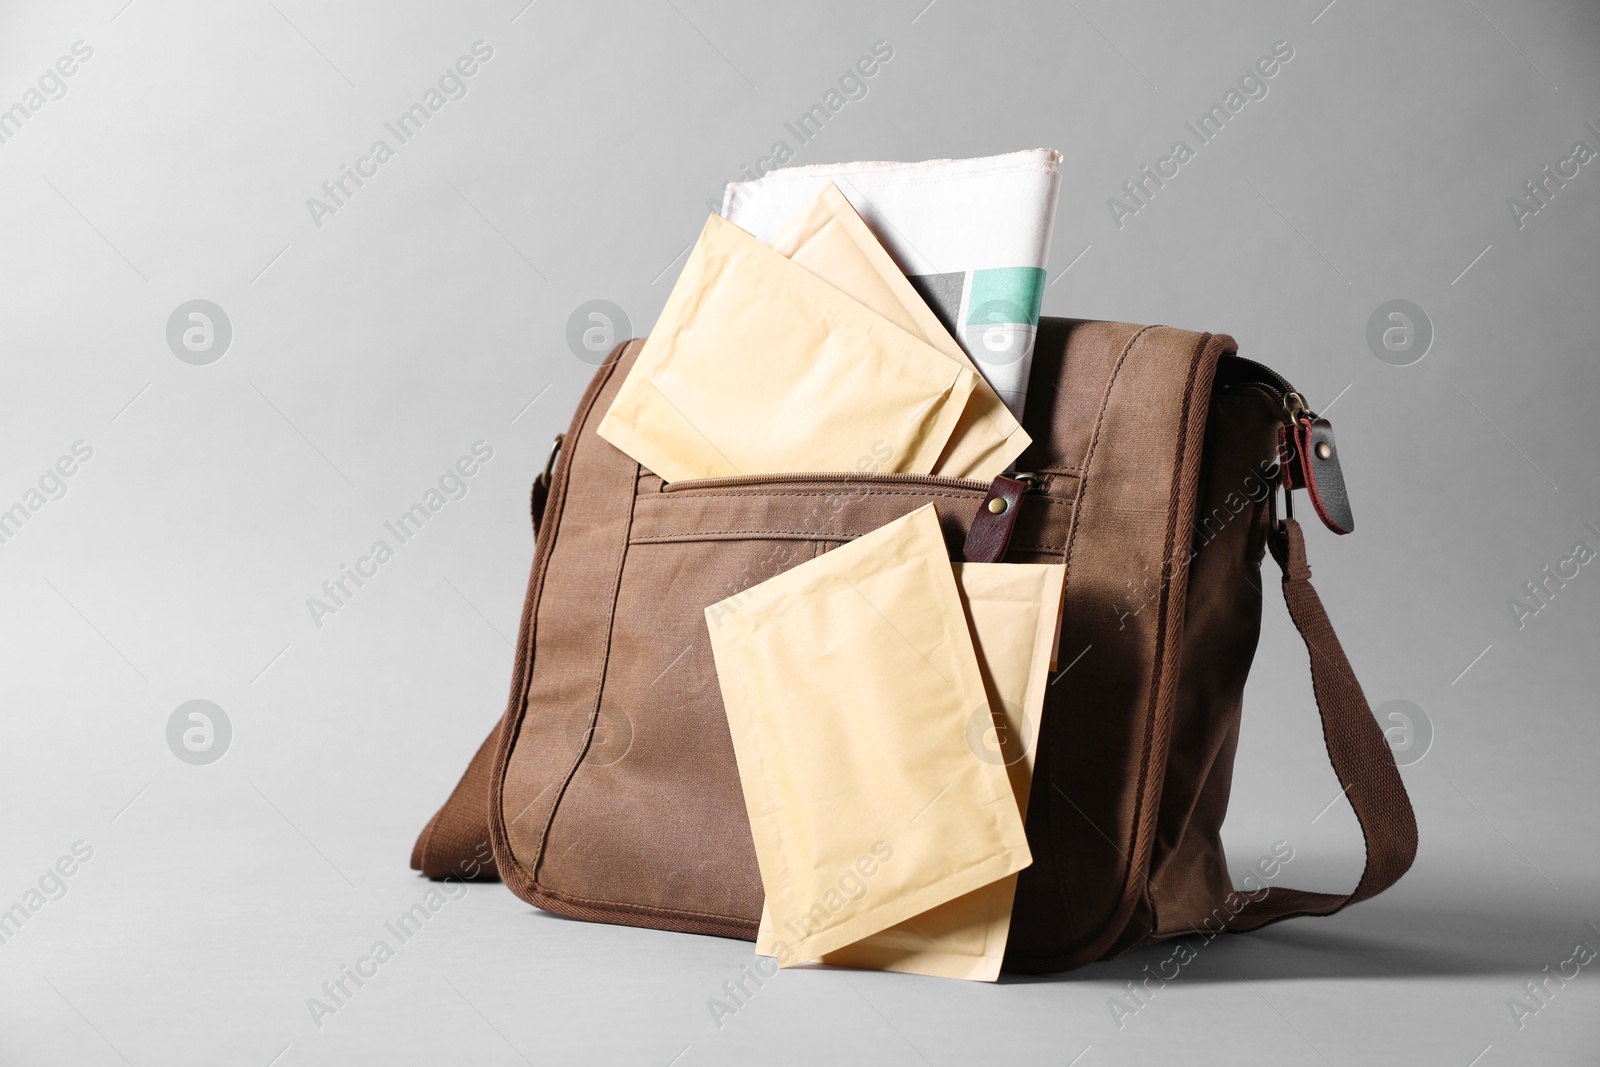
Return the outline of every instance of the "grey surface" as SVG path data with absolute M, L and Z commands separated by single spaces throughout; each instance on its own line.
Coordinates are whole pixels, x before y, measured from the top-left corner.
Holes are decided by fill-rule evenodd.
M 0 506 L 10 507 L 79 439 L 94 454 L 0 551 L 3 644 L 0 907 L 9 907 L 79 840 L 94 854 L 0 951 L 0 1062 L 94 1064 L 930 1062 L 1580 1064 L 1600 1055 L 1600 979 L 1587 967 L 1519 1029 L 1507 1002 L 1582 939 L 1599 948 L 1595 683 L 1600 575 L 1587 566 L 1519 629 L 1507 601 L 1581 539 L 1600 549 L 1600 474 L 1593 460 L 1599 162 L 1590 164 L 1519 230 L 1506 201 L 1581 138 L 1600 150 L 1600 12 L 1581 2 L 1007 4 L 947 0 L 792 7 L 700 0 L 627 4 L 198 2 L 12 3 L 0 7 L 0 106 L 9 106 L 78 39 L 94 56 L 0 148 Z M 535 912 L 494 884 L 449 903 L 320 1029 L 305 1004 L 428 889 L 405 865 L 411 843 L 502 706 L 530 550 L 525 491 L 593 368 L 565 344 L 569 315 L 588 299 L 611 299 L 647 331 L 720 184 L 756 159 L 878 39 L 896 55 L 795 160 L 922 159 L 1053 145 L 1066 154 L 1046 313 L 1224 330 L 1292 380 L 1337 423 L 1359 531 L 1307 534 L 1318 586 L 1374 704 L 1408 699 L 1431 723 L 1432 748 L 1403 772 L 1422 822 L 1419 862 L 1395 891 L 1341 916 L 1213 944 L 1119 1030 L 1108 1006 L 1164 949 L 1049 980 L 981 985 L 862 972 L 785 972 L 718 1029 L 706 1005 L 750 958 L 746 943 L 570 922 Z M 1323 756 L 1300 646 L 1271 607 L 1248 701 L 1227 844 L 1240 869 L 1281 839 L 1295 846 L 1284 882 L 1334 890 L 1356 880 L 1360 839 Z M 428 526 L 319 629 L 304 604 L 479 439 L 495 454 Z M 1279 39 L 1296 57 L 1121 230 L 1106 204 Z M 480 38 L 495 55 L 337 214 L 315 227 L 305 203 Z M 1423 307 L 1435 334 L 1422 361 L 1396 368 L 1367 348 L 1368 315 L 1391 299 Z M 214 701 L 233 727 L 224 758 L 195 766 L 168 750 L 168 718 L 189 700 Z M 196 298 L 225 309 L 231 347 L 207 366 L 179 360 L 167 344 L 168 317 Z

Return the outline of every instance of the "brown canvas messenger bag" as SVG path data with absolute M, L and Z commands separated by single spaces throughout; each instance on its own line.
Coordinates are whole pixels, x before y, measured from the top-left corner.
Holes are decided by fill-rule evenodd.
M 1059 665 L 1045 703 L 1026 827 L 1035 862 L 1020 875 L 1005 964 L 1011 971 L 1067 970 L 1156 940 L 1200 931 L 1248 930 L 1297 915 L 1328 915 L 1390 887 L 1414 860 L 1417 826 L 1392 755 L 1312 585 L 1291 493 L 1304 488 L 1318 516 L 1337 533 L 1353 528 L 1331 429 L 1277 373 L 1237 355 L 1232 338 L 1165 327 L 1044 318 L 1038 330 L 1025 424 L 1034 441 L 1017 466 L 1027 474 L 986 483 L 870 471 L 870 453 L 855 472 L 664 482 L 594 433 L 643 342 L 620 345 L 599 369 L 531 495 L 536 542 L 507 709 L 413 849 L 412 866 L 432 878 L 500 877 L 520 898 L 555 914 L 596 921 L 754 939 L 764 898 L 702 609 L 933 501 L 955 558 L 1067 564 Z M 1366 840 L 1366 866 L 1353 892 L 1339 895 L 1230 881 L 1221 841 L 1247 674 L 1257 645 L 1263 602 L 1261 562 L 1269 551 L 1280 569 L 1286 611 L 1305 642 L 1328 755 Z

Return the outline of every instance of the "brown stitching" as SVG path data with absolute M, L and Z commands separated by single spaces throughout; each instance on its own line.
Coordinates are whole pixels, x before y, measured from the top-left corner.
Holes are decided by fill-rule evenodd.
M 1211 339 L 1211 334 L 1203 334 L 1194 350 L 1186 380 L 1174 455 L 1174 475 L 1169 495 L 1168 522 L 1163 541 L 1162 583 L 1156 623 L 1156 648 L 1158 652 L 1154 663 L 1146 712 L 1146 724 L 1132 824 L 1134 839 L 1130 843 L 1132 854 L 1142 853 L 1139 842 L 1153 833 L 1155 820 L 1159 818 L 1159 802 L 1145 803 L 1151 769 L 1150 765 L 1158 724 L 1161 687 L 1166 674 L 1162 650 L 1175 657 L 1174 650 L 1167 648 L 1172 617 L 1172 561 L 1176 553 L 1177 513 L 1184 482 L 1184 458 L 1194 397 L 1195 381 L 1204 352 Z M 1145 868 L 1139 893 L 1149 906 L 1154 930 L 1157 917 L 1151 890 L 1147 856 L 1143 861 Z M 1147 830 L 1144 824 L 1147 819 L 1153 823 Z M 1162 786 L 1166 768 L 1162 767 Z
M 1177 438 L 1177 470 L 1169 500 L 1169 516 L 1164 551 L 1169 557 L 1176 524 L 1176 503 L 1182 480 L 1182 459 L 1189 431 L 1188 424 L 1194 398 L 1194 382 L 1205 352 L 1214 335 L 1203 334 L 1191 358 Z M 1144 797 L 1156 717 L 1154 706 L 1158 701 L 1162 662 L 1158 657 L 1152 678 L 1145 733 L 1140 761 L 1140 774 L 1132 823 L 1135 838 L 1129 843 L 1135 853 L 1141 836 L 1141 817 L 1145 808 Z M 1018 957 L 1038 960 L 1068 958 L 1097 957 L 1121 931 L 1112 926 L 1125 907 L 1131 916 L 1134 899 L 1124 889 L 1121 900 L 1111 914 L 1112 918 L 1102 930 L 1100 942 L 1091 944 L 1092 952 L 1081 947 L 1066 953 L 1018 953 Z M 1119 356 L 1107 386 L 1085 462 L 1086 467 L 1092 463 L 1114 385 L 1134 344 L 1153 327 L 1146 326 L 1137 332 Z M 1163 644 L 1165 629 L 1170 621 L 1169 608 L 1170 583 L 1164 582 L 1157 620 L 1157 648 Z M 1067 544 L 1068 582 L 1073 576 L 1070 558 L 1082 512 L 1082 507 L 1075 509 Z M 1124 888 L 1132 878 L 1134 864 L 1130 853 L 1125 866 Z M 1080 482 L 1079 501 L 1088 487 Z M 1059 886 L 1064 898 L 1067 884 L 1062 880 Z M 1143 881 L 1148 882 L 1148 870 Z
M 709 922 L 730 923 L 755 928 L 757 921 L 742 917 L 679 909 L 577 896 L 547 887 L 540 887 L 539 892 L 550 899 L 599 911 L 613 911 L 631 914 L 654 915 L 692 919 Z
M 1083 470 L 1085 474 L 1092 465 L 1094 455 L 1097 450 L 1112 392 L 1130 351 L 1134 344 L 1153 327 L 1146 326 L 1140 328 L 1129 340 L 1117 360 L 1103 394 L 1101 407 L 1097 414 L 1095 430 L 1086 453 Z M 1066 549 L 1069 563 L 1068 581 L 1071 577 L 1070 556 L 1081 519 L 1081 507 L 1074 511 L 1073 522 L 1068 534 Z M 1087 493 L 1087 477 L 1081 479 L 1077 496 L 1080 501 Z
M 806 539 L 835 539 L 839 537 L 853 539 L 860 534 L 829 530 L 799 530 L 746 529 L 740 530 L 719 529 L 713 530 L 641 535 L 633 539 L 633 543 L 669 543 L 698 539 L 735 539 L 743 537 L 762 537 Z
M 719 530 L 634 536 L 628 544 L 648 545 L 687 543 L 709 540 L 766 539 L 780 539 L 844 544 L 872 531 L 853 532 L 830 530 L 785 531 L 763 530 L 745 530 L 733 531 Z M 1052 544 L 1018 544 L 1013 542 L 1009 550 L 1064 554 L 1062 547 Z
M 617 595 L 631 544 L 631 532 L 638 497 L 636 493 L 630 500 L 627 523 L 610 588 L 612 592 L 604 652 L 599 667 L 593 693 L 593 709 L 583 745 L 557 791 L 541 830 L 533 877 L 536 882 L 548 849 L 548 841 L 554 820 L 567 791 L 591 749 L 600 710 L 617 620 Z
M 923 496 L 951 501 L 981 501 L 983 494 L 975 490 L 970 493 L 933 493 L 912 491 L 890 490 L 881 491 L 868 490 L 864 493 L 855 493 L 849 490 L 828 490 L 815 493 L 763 493 L 759 490 L 731 490 L 723 493 L 713 490 L 707 490 L 699 496 L 691 496 L 687 493 L 674 493 L 674 498 L 695 501 L 730 501 L 734 499 L 782 499 L 786 498 L 803 499 L 823 498 L 867 499 L 871 496 Z
M 792 492 L 775 492 L 758 489 L 732 489 L 724 490 L 708 489 L 704 490 L 687 490 L 672 494 L 673 498 L 701 499 L 744 498 L 754 497 L 763 499 L 827 497 L 854 497 L 891 496 L 934 497 L 946 499 L 978 501 L 982 499 L 985 490 L 961 490 L 869 489 L 861 491 L 826 489 Z M 1040 503 L 1065 505 L 1071 502 L 1041 494 L 1036 494 L 1026 499 Z
M 1085 476 L 1080 478 L 1076 500 L 1080 506 L 1075 507 L 1062 558 L 1067 566 L 1066 580 L 1070 587 L 1075 571 L 1071 559 L 1083 511 L 1082 504 L 1088 490 L 1087 472 L 1092 466 L 1103 429 L 1112 393 L 1132 348 L 1152 326 L 1139 328 L 1128 341 L 1119 355 L 1103 393 L 1101 405 L 1096 417 L 1095 429 L 1085 454 L 1083 470 Z M 1071 869 L 1063 861 L 1057 841 L 1051 841 L 1052 846 L 1056 852 L 1057 867 L 1061 870 Z M 1125 887 L 1132 876 L 1132 861 L 1129 857 L 1122 881 Z M 1058 884 L 1064 896 L 1065 879 L 1058 879 Z M 1113 916 L 1122 908 L 1120 901 Z M 1116 937 L 1116 931 L 1112 931 L 1111 938 Z M 1104 949 L 1096 948 L 1095 955 Z M 1068 902 L 1064 899 L 1063 906 L 1068 906 Z
M 788 538 L 853 539 L 869 531 L 863 530 L 860 534 L 844 530 L 816 528 L 801 530 L 762 528 L 732 529 L 719 528 L 710 530 L 684 531 L 674 531 L 652 534 L 641 534 L 630 538 L 630 543 L 662 543 L 699 538 L 782 537 Z
M 558 459 L 559 477 L 554 472 L 540 537 L 549 536 L 548 545 L 536 544 L 536 555 L 519 629 L 518 656 L 507 709 L 499 729 L 500 735 L 491 769 L 490 800 L 488 811 L 491 844 L 501 878 L 520 896 L 523 891 L 538 893 L 534 874 L 517 859 L 504 824 L 502 797 L 506 769 L 525 718 L 535 656 L 537 612 L 564 508 L 572 463 L 579 444 L 581 432 L 606 385 L 610 382 L 625 350 L 632 341 L 619 344 L 604 367 L 605 374 L 597 373 L 579 404 Z M 542 857 L 542 842 L 532 861 L 536 867 Z M 499 865 L 502 851 L 509 862 L 503 870 Z

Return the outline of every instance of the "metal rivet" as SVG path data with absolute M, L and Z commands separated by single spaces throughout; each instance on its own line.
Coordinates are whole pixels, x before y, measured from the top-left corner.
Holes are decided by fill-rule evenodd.
M 996 515 L 1004 513 L 1007 509 L 1008 503 L 1004 498 L 994 498 L 989 501 L 987 508 L 989 512 Z
M 1321 441 L 1316 444 L 1314 449 L 1315 453 L 1319 459 L 1326 460 L 1331 457 L 1333 450 L 1331 444 L 1326 441 Z

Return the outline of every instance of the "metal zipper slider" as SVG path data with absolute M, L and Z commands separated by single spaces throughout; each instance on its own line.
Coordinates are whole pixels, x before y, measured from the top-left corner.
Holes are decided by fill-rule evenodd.
M 1302 418 L 1315 420 L 1319 416 L 1309 406 L 1302 394 L 1291 390 L 1284 395 L 1283 404 L 1290 426 L 1298 425 Z

